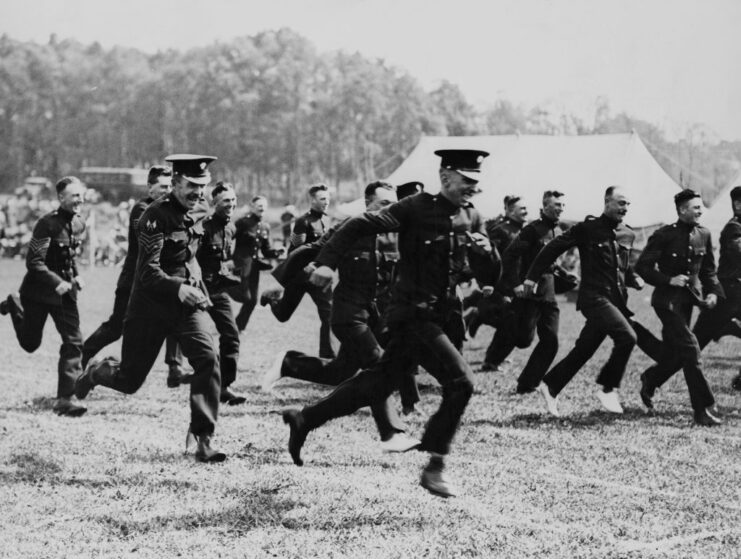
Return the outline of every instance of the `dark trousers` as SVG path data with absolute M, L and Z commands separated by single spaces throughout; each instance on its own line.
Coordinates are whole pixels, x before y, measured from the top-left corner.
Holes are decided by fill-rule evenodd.
M 741 283 L 737 281 L 723 280 L 722 284 L 727 298 L 712 309 L 703 309 L 700 313 L 692 331 L 696 339 L 700 350 L 704 349 L 712 340 L 719 338 L 734 317 L 738 317 L 741 310 Z M 671 365 L 667 364 L 659 370 L 652 373 L 648 381 L 650 381 L 649 388 L 654 389 L 659 388 L 666 382 L 678 371 L 683 368 L 680 354 L 675 354 Z M 659 355 L 653 359 L 659 363 L 663 356 Z
M 222 390 L 231 385 L 236 379 L 237 366 L 240 346 L 239 332 L 233 313 L 231 299 L 225 292 L 210 295 L 213 306 L 208 309 L 208 313 L 212 319 L 219 334 L 219 357 L 221 373 L 221 382 Z
M 596 381 L 608 391 L 619 386 L 631 353 L 638 340 L 629 320 L 620 309 L 604 298 L 599 298 L 581 309 L 586 321 L 573 349 L 547 373 L 543 380 L 548 386 L 552 394 L 557 395 L 593 355 L 608 335 L 613 341 L 614 345 L 608 361 L 604 364 Z
M 215 350 L 213 340 L 208 331 L 208 315 L 204 310 L 183 310 L 178 316 L 166 321 L 163 317 L 128 316 L 124 322 L 123 339 L 121 361 L 110 382 L 103 383 L 108 387 L 127 394 L 132 394 L 140 388 L 150 371 L 167 336 L 174 336 L 194 371 L 190 387 L 191 430 L 196 435 L 211 435 L 215 428 L 218 412 L 221 381 L 218 355 Z
M 22 320 L 12 316 L 13 325 L 20 346 L 30 354 L 40 347 L 47 317 L 51 316 L 57 330 L 62 340 L 59 353 L 57 398 L 70 398 L 74 392 L 74 385 L 77 378 L 81 373 L 82 339 L 78 309 L 76 301 L 68 296 L 62 297 L 62 305 L 53 305 L 36 301 L 21 294 L 21 301 L 24 311 Z
M 270 303 L 271 311 L 280 322 L 286 322 L 293 314 L 307 292 L 316 305 L 320 321 L 320 335 L 319 356 L 325 358 L 334 358 L 334 352 L 331 345 L 330 324 L 332 305 L 332 298 L 330 289 L 322 289 L 316 286 L 303 284 L 291 284 L 286 287 L 280 299 Z
M 692 305 L 688 303 L 681 306 L 674 311 L 660 308 L 654 309 L 662 323 L 662 335 L 664 342 L 664 349 L 658 362 L 644 372 L 644 379 L 650 389 L 660 386 L 667 380 L 681 367 L 683 370 L 690 397 L 692 407 L 696 412 L 701 411 L 715 403 L 714 398 L 700 367 L 700 356 L 701 348 L 708 343 L 712 336 L 703 339 L 704 345 L 700 345 L 698 339 L 689 327 L 692 311 Z M 710 334 L 709 329 L 705 325 L 702 329 L 706 337 Z
M 240 332 L 245 329 L 256 306 L 258 298 L 260 271 L 253 261 L 252 266 L 246 266 L 241 270 L 240 277 L 241 284 L 230 290 L 230 295 L 237 301 L 243 303 L 235 319 L 237 327 Z
M 82 350 L 82 368 L 84 368 L 91 359 L 105 347 L 121 338 L 123 330 L 123 326 L 130 293 L 130 289 L 117 288 L 115 292 L 113 311 L 109 319 L 101 324 L 84 342 Z M 165 362 L 169 365 L 182 365 L 182 355 L 175 340 L 169 337 L 167 340 Z
M 382 350 L 368 324 L 362 321 L 333 325 L 333 331 L 340 342 L 340 347 L 335 359 L 327 360 L 294 351 L 287 352 L 281 370 L 282 375 L 321 384 L 336 386 L 355 375 L 359 369 L 370 367 L 380 359 Z M 391 405 L 390 398 L 369 404 L 382 441 L 389 440 L 394 434 L 405 430 L 397 414 Z
M 414 320 L 403 323 L 392 324 L 390 334 L 391 338 L 381 359 L 371 367 L 363 370 L 337 387 L 331 394 L 314 404 L 306 407 L 302 410 L 308 430 L 315 429 L 331 419 L 348 415 L 360 408 L 386 400 L 397 387 L 400 376 L 406 374 L 411 367 L 418 363 L 437 379 L 443 389 L 442 401 L 438 410 L 430 419 L 422 439 L 421 448 L 430 452 L 447 454 L 465 408 L 473 392 L 473 375 L 469 366 L 439 324 L 429 321 Z

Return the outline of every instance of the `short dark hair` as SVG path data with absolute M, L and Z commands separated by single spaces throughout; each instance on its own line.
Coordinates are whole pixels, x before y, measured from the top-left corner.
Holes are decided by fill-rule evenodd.
M 559 198 L 564 196 L 565 194 L 559 191 L 555 190 L 546 190 L 543 194 L 543 199 L 542 197 L 543 202 L 552 197 L 554 197 Z
M 172 177 L 172 170 L 169 166 L 159 165 L 155 165 L 149 168 L 147 181 L 148 185 L 154 185 L 157 181 L 160 176 Z
M 370 199 L 375 193 L 379 188 L 393 191 L 394 187 L 390 184 L 386 182 L 380 181 L 373 181 L 366 186 L 364 190 L 364 196 L 366 200 Z
M 218 181 L 215 185 L 211 192 L 211 196 L 212 200 L 215 200 L 217 196 L 223 192 L 230 190 L 234 190 L 232 183 L 222 181 Z
M 256 195 L 251 199 L 251 203 L 253 203 L 253 204 L 259 201 L 259 200 L 263 200 L 267 202 L 267 200 L 266 196 L 262 195 Z
M 74 176 L 65 176 L 57 182 L 55 187 L 58 195 L 63 192 L 69 184 L 76 183 L 81 183 L 80 179 Z
M 730 192 L 730 196 L 732 201 L 737 201 L 741 200 L 741 186 L 735 186 Z
M 691 189 L 684 189 L 675 195 L 674 198 L 675 206 L 677 210 L 687 202 L 696 198 L 701 198 L 701 195 L 697 192 Z
M 310 196 L 314 196 L 317 192 L 324 191 L 329 191 L 328 187 L 324 184 L 318 184 L 310 187 L 308 192 Z
M 505 199 L 505 209 L 507 210 L 511 210 L 514 205 L 518 203 L 521 199 L 521 196 L 512 195 L 510 196 L 506 196 Z

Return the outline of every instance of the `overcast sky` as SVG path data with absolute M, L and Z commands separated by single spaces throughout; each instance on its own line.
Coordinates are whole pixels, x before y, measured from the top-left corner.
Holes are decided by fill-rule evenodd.
M 591 117 L 597 96 L 608 97 L 613 114 L 623 111 L 660 125 L 672 138 L 690 123 L 707 123 L 722 139 L 741 139 L 741 0 L 199 0 L 0 0 L 0 31 L 16 39 L 46 42 L 51 34 L 111 46 L 117 44 L 136 47 L 148 52 L 169 48 L 182 49 L 287 26 L 311 40 L 320 51 L 342 49 L 380 58 L 415 75 L 428 90 L 444 79 L 459 84 L 469 101 L 481 107 L 503 97 L 528 108 L 541 103 Z

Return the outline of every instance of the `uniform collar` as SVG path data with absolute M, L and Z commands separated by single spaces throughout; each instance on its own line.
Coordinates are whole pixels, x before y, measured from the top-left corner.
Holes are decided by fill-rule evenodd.
M 602 213 L 599 219 L 613 230 L 619 229 L 621 222 L 613 219 L 609 217 L 606 214 Z
M 174 195 L 168 193 L 167 197 L 168 199 L 176 209 L 180 211 L 181 213 L 186 214 L 189 212 L 189 209 L 182 205 Z
M 687 231 L 691 232 L 698 226 L 695 224 L 690 224 L 686 223 L 683 221 L 678 219 L 676 223 L 676 226 Z
M 259 215 L 253 212 L 249 212 L 248 217 L 249 217 L 255 221 L 258 222 L 262 221 L 262 215 Z
M 61 217 L 67 221 L 72 221 L 76 214 L 73 213 L 60 207 L 59 207 L 57 211 L 58 215 L 62 216 Z
M 310 214 L 319 218 L 321 218 L 325 216 L 326 214 L 322 212 L 320 212 L 312 208 L 310 208 L 309 211 Z
M 558 225 L 559 221 L 558 219 L 554 220 L 549 217 L 541 210 L 540 213 L 540 219 L 547 225 L 552 229 L 556 227 Z
M 454 204 L 444 196 L 440 194 L 436 194 L 438 195 L 433 196 L 433 201 L 442 206 L 446 210 L 448 214 L 454 214 L 463 208 L 469 207 L 471 203 L 465 203 L 461 206 L 457 206 Z
M 230 220 L 231 219 L 227 216 L 223 216 L 219 214 L 215 213 L 212 214 L 212 219 L 217 223 L 220 225 L 225 226 Z

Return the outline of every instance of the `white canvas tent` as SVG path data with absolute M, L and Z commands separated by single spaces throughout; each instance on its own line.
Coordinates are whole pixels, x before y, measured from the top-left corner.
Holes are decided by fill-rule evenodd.
M 713 241 L 716 246 L 720 232 L 733 215 L 731 206 L 730 193 L 733 187 L 741 185 L 741 171 L 737 176 L 719 193 L 713 202 L 709 210 L 706 211 L 702 217 L 700 223 L 709 229 L 713 236 Z
M 566 208 L 562 218 L 569 220 L 582 220 L 588 214 L 599 215 L 603 207 L 603 193 L 606 187 L 617 184 L 626 188 L 633 201 L 625 222 L 635 227 L 645 227 L 675 221 L 676 215 L 672 198 L 680 188 L 664 171 L 650 154 L 636 132 L 623 134 L 576 136 L 513 135 L 456 137 L 423 137 L 408 157 L 386 180 L 395 185 L 414 180 L 424 182 L 426 191 L 433 193 L 439 191 L 439 159 L 433 152 L 439 149 L 476 149 L 488 151 L 491 155 L 483 162 L 481 184 L 483 192 L 472 200 L 485 217 L 494 217 L 502 212 L 503 196 L 510 194 L 519 195 L 527 202 L 531 218 L 537 217 L 544 189 L 558 189 L 566 194 Z M 340 209 L 348 213 L 362 212 L 362 201 L 356 201 Z

